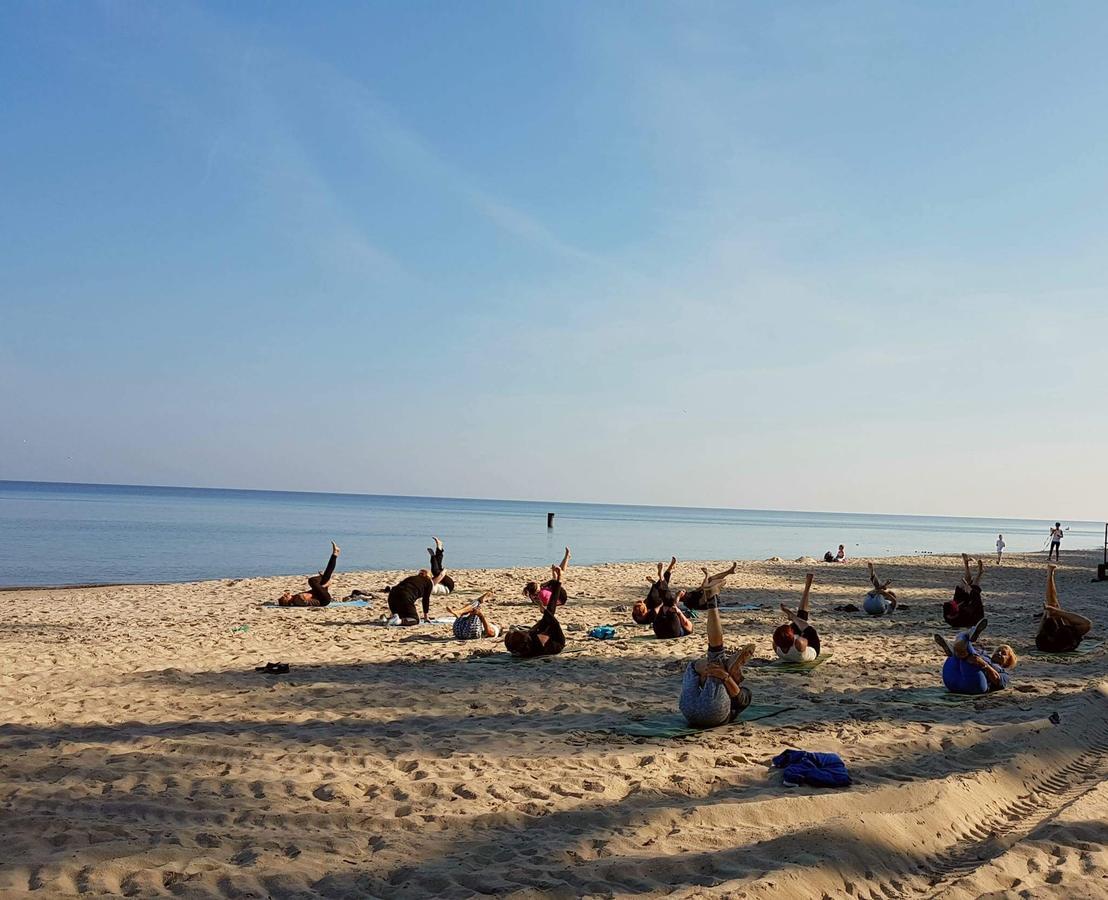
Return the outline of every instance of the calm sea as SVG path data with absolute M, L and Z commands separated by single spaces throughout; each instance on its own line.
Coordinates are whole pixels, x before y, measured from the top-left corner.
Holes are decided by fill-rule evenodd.
M 669 559 L 755 559 L 818 556 L 844 542 L 851 557 L 958 551 L 988 553 L 1001 531 L 1011 552 L 1043 550 L 1050 523 L 1043 521 L 714 509 L 386 496 L 0 481 L 0 586 L 173 581 L 310 573 L 324 566 L 332 538 L 344 548 L 340 566 L 346 569 L 414 569 L 425 565 L 432 533 L 445 540 L 447 565 L 460 568 L 544 565 L 556 560 L 565 544 L 571 545 L 576 563 Z M 1071 522 L 1064 549 L 1099 547 L 1103 541 L 1104 523 Z M 555 528 L 546 529 L 546 512 L 555 512 Z

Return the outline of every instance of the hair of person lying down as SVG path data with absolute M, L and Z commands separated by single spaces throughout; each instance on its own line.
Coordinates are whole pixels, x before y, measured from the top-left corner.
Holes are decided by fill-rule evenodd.
M 992 655 L 992 660 L 1006 669 L 1012 669 L 1016 667 L 1018 663 L 1018 658 L 1013 648 L 1007 644 L 998 646 Z
M 504 638 L 505 645 L 509 652 L 516 654 L 525 652 L 531 648 L 531 636 L 529 632 L 520 630 L 508 631 Z
M 539 591 L 539 586 L 537 582 L 533 581 L 529 581 L 524 587 L 522 593 L 525 596 L 533 598 Z

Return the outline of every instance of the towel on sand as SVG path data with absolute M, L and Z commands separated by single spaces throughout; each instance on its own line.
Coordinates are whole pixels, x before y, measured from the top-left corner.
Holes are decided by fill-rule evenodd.
M 265 608 L 296 609 L 310 609 L 347 608 L 367 608 L 373 606 L 373 600 L 369 599 L 356 599 L 352 600 L 333 601 L 325 606 L 321 607 L 310 607 L 280 606 L 277 602 L 272 601 L 261 604 Z
M 669 715 L 637 721 L 632 721 L 604 729 L 611 733 L 635 737 L 672 738 L 688 736 L 771 717 L 796 708 L 795 707 L 752 704 L 742 711 L 738 719 L 713 728 L 697 728 L 689 726 L 680 715 Z
M 820 787 L 845 787 L 851 784 L 851 778 L 843 761 L 837 754 L 788 749 L 772 759 L 773 767 L 784 769 L 784 784 L 792 786 L 799 785 L 808 785 Z

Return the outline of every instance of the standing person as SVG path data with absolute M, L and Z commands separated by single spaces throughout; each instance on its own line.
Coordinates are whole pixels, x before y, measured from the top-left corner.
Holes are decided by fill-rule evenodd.
M 329 584 L 334 571 L 340 551 L 339 547 L 332 540 L 332 553 L 325 569 L 317 574 L 308 578 L 309 591 L 293 594 L 287 591 L 277 600 L 279 606 L 302 607 L 319 607 L 326 606 L 333 600 L 329 591 Z
M 1048 561 L 1051 559 L 1052 555 L 1056 562 L 1060 562 L 1060 545 L 1061 541 L 1064 536 L 1064 531 L 1057 521 L 1054 526 L 1050 531 L 1050 548 L 1048 552 Z
M 430 571 L 433 578 L 443 573 L 444 546 L 440 538 L 434 537 L 435 549 L 427 548 L 430 558 Z M 451 594 L 455 588 L 455 583 L 451 576 L 445 574 L 442 579 L 434 586 L 433 594 Z
M 1003 539 L 1003 535 L 998 533 L 998 538 L 996 542 L 996 548 L 997 564 L 1000 565 L 1003 551 L 1006 545 Z

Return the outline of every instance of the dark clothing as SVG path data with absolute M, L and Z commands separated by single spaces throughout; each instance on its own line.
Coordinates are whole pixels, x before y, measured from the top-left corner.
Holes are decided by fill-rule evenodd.
M 963 584 L 959 584 L 955 590 L 953 600 L 943 603 L 943 617 L 948 624 L 956 628 L 970 628 L 985 617 L 980 586 L 975 585 L 968 590 Z
M 632 611 L 632 618 L 639 624 L 650 624 L 654 622 L 656 614 L 661 606 L 672 599 L 672 594 L 669 587 L 669 581 L 670 573 L 667 571 L 662 578 L 652 583 L 651 587 L 645 600 L 647 611 L 644 615 L 640 616 Z
M 740 685 L 739 692 L 736 696 L 730 698 L 731 702 L 731 710 L 730 721 L 735 721 L 750 704 L 752 700 L 752 692 L 744 685 Z
M 414 620 L 418 622 L 420 618 L 416 605 L 417 598 L 422 601 L 423 616 L 427 618 L 429 611 L 430 599 L 433 587 L 432 577 L 416 574 L 405 579 L 389 589 L 388 602 L 390 612 L 398 616 L 403 620 Z
M 565 646 L 565 637 L 553 611 L 557 605 L 552 601 L 544 610 L 542 617 L 539 622 L 528 631 L 529 641 L 528 647 L 514 654 L 526 658 L 538 656 L 559 654 Z M 548 640 L 544 643 L 539 639 L 539 635 L 546 635 Z
M 437 577 L 443 570 L 443 565 L 444 549 L 429 550 L 430 554 L 430 569 L 432 577 Z M 451 576 L 447 575 L 441 579 L 439 583 L 445 587 L 449 593 L 453 593 L 455 587 L 455 583 Z
M 684 629 L 675 606 L 671 604 L 664 604 L 658 608 L 653 621 L 653 629 L 657 638 L 668 639 L 685 637 L 689 633 Z
M 709 599 L 706 595 L 706 592 L 700 588 L 697 588 L 686 592 L 683 602 L 689 609 L 706 610 L 709 608 Z
M 802 637 L 807 641 L 809 646 L 813 648 L 818 656 L 821 650 L 821 645 L 819 636 L 815 628 L 810 625 L 806 625 L 806 627 L 798 633 L 797 637 Z M 809 616 L 809 611 L 799 609 L 796 617 L 807 623 Z
M 1052 653 L 1071 652 L 1077 649 L 1083 637 L 1082 633 L 1073 625 L 1045 614 L 1036 637 L 1036 646 L 1038 650 Z
M 322 574 L 309 577 L 308 581 L 309 589 L 313 599 L 317 601 L 319 606 L 327 606 L 333 599 L 329 593 L 328 586 L 335 569 L 337 561 L 337 554 L 332 553 L 325 569 Z

